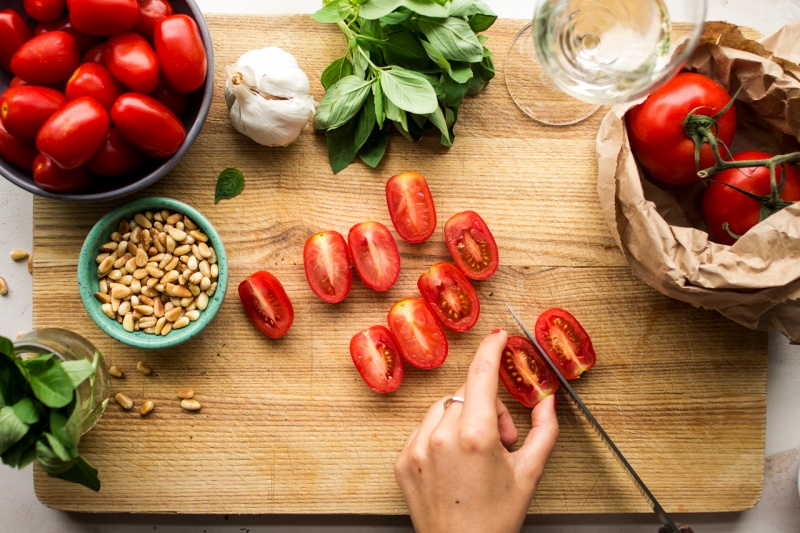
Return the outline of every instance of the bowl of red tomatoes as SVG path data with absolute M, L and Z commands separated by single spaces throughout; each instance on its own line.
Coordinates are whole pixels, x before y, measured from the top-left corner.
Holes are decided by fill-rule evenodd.
M 0 174 L 18 186 L 40 196 L 67 201 L 94 201 L 120 197 L 144 188 L 166 175 L 186 154 L 199 133 L 209 112 L 213 91 L 213 52 L 210 35 L 200 10 L 193 0 L 11 0 L 0 9 Z

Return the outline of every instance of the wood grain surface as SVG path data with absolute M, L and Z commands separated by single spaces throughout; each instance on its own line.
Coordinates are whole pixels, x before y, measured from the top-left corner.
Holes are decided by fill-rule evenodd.
M 225 67 L 249 49 L 276 44 L 294 54 L 311 79 L 316 99 L 324 94 L 317 81 L 323 68 L 345 50 L 339 31 L 301 16 L 268 17 L 208 15 L 216 53 L 216 96 L 205 127 L 186 158 L 164 179 L 137 196 L 164 195 L 183 200 L 203 211 L 222 234 L 230 262 L 231 282 L 221 312 L 202 334 L 178 348 L 154 352 L 129 348 L 105 336 L 81 306 L 76 281 L 76 263 L 83 238 L 100 216 L 126 200 L 88 205 L 34 199 L 34 327 L 60 326 L 79 332 L 97 344 L 107 362 L 125 369 L 127 378 L 113 381 L 113 392 L 124 391 L 139 405 L 149 398 L 157 407 L 146 419 L 111 402 L 99 424 L 82 439 L 81 451 L 99 470 L 103 489 L 97 494 L 36 472 L 35 486 L 42 503 L 59 509 L 95 512 L 228 513 L 345 513 L 400 514 L 408 512 L 393 476 L 393 463 L 405 440 L 432 402 L 460 386 L 479 340 L 497 326 L 520 333 L 502 304 L 507 300 L 530 325 L 546 307 L 567 307 L 591 333 L 598 355 L 597 365 L 574 386 L 668 512 L 731 511 L 752 507 L 762 491 L 765 429 L 767 338 L 714 314 L 668 299 L 633 276 L 605 226 L 596 195 L 595 137 L 603 112 L 574 127 L 541 127 L 522 114 L 508 97 L 503 78 L 504 54 L 523 21 L 501 20 L 487 33 L 499 74 L 482 96 L 464 102 L 453 149 L 440 147 L 437 135 L 414 144 L 393 136 L 386 157 L 376 171 L 356 163 L 335 177 L 330 171 L 324 137 L 309 129 L 289 148 L 268 149 L 251 142 L 231 128 L 223 98 Z M 417 293 L 416 278 L 435 262 L 449 258 L 440 228 L 449 216 L 466 208 L 478 211 L 492 229 L 500 249 L 501 267 L 492 279 L 476 284 L 482 303 L 482 317 L 470 333 L 449 334 L 451 353 L 441 369 L 425 371 L 407 367 L 402 387 L 388 397 L 373 393 L 363 384 L 349 357 L 349 340 L 356 331 L 383 322 L 392 303 Z M 357 280 L 349 297 L 338 306 L 324 304 L 309 291 L 302 268 L 302 244 L 314 231 L 334 229 L 345 234 L 357 221 L 378 220 L 390 226 L 383 186 L 389 176 L 411 168 L 426 175 L 438 209 L 439 229 L 428 242 L 413 246 L 398 239 L 403 267 L 399 282 L 387 293 L 372 292 Z M 560 440 L 530 509 L 531 513 L 648 512 L 645 502 L 607 450 L 563 396 L 559 398 Z M 275 342 L 259 333 L 245 317 L 236 292 L 238 282 L 257 269 L 268 269 L 281 279 L 295 306 L 296 318 L 289 335 Z M 234 200 L 213 204 L 217 174 L 231 165 L 246 175 L 245 192 Z M 181 411 L 176 394 L 183 387 L 193 387 L 204 409 L 195 413 Z M 501 391 L 523 436 L 530 428 L 530 414 Z M 147 361 L 156 373 L 144 377 L 133 369 L 137 361 Z

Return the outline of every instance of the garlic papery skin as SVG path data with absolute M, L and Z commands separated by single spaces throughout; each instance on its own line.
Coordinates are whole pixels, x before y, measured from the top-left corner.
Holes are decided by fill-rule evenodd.
M 235 64 L 228 67 L 225 94 L 226 103 L 230 112 L 230 119 L 235 129 L 260 144 L 268 146 L 286 146 L 294 142 L 315 115 L 316 103 L 310 94 L 310 84 L 307 76 L 300 68 L 292 55 L 277 46 L 250 51 L 241 56 Z

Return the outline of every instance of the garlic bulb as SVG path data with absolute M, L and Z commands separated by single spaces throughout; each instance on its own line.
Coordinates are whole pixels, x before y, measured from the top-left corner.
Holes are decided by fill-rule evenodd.
M 268 146 L 286 146 L 292 143 L 306 127 L 315 114 L 316 103 L 310 95 L 310 86 L 308 78 L 292 55 L 278 47 L 272 47 L 249 51 L 240 57 L 236 64 L 227 67 L 227 78 L 225 90 L 225 99 L 230 112 L 230 119 L 235 129 L 258 143 Z

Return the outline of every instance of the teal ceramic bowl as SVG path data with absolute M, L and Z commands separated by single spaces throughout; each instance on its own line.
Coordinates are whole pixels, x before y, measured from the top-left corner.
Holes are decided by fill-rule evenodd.
M 118 341 L 137 348 L 156 349 L 175 346 L 188 340 L 201 332 L 212 320 L 221 306 L 226 292 L 229 276 L 226 253 L 221 239 L 218 233 L 208 220 L 198 211 L 190 206 L 174 199 L 159 197 L 141 198 L 125 204 L 104 215 L 94 226 L 85 240 L 81 250 L 78 267 L 78 284 L 82 301 L 87 311 L 95 323 L 107 334 Z M 150 211 L 157 212 L 165 209 L 173 213 L 181 213 L 189 217 L 209 238 L 208 244 L 216 252 L 219 271 L 217 289 L 209 299 L 209 303 L 198 319 L 182 329 L 174 329 L 164 336 L 145 333 L 141 331 L 127 332 L 121 324 L 105 315 L 95 295 L 99 290 L 98 267 L 96 259 L 101 252 L 100 247 L 111 240 L 111 234 L 117 231 L 119 223 L 122 219 L 131 220 L 135 214 Z

